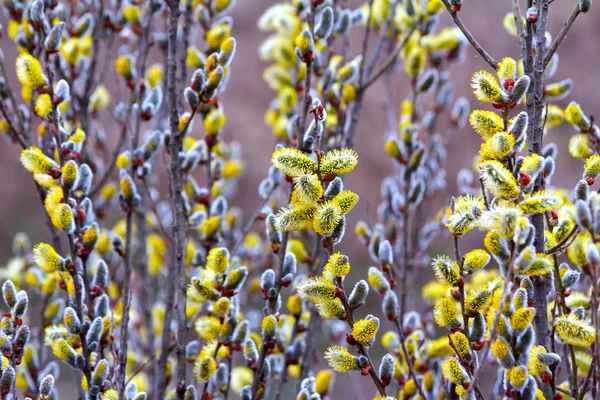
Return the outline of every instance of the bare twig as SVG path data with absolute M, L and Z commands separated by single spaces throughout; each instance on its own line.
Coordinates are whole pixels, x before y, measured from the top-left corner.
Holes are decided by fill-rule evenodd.
M 463 23 L 458 14 L 453 8 L 448 0 L 442 0 L 447 10 L 457 26 L 462 32 L 472 46 L 481 56 L 494 70 L 498 68 L 498 63 L 477 41 Z
M 574 8 L 568 19 L 564 24 L 559 33 L 545 54 L 543 60 L 543 68 L 545 69 L 558 49 L 563 40 L 565 39 L 571 27 L 575 21 L 577 17 L 581 12 L 579 8 L 579 4 L 577 3 Z

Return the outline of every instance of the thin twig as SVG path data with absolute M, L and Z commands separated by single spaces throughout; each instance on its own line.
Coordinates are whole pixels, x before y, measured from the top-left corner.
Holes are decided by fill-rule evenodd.
M 462 32 L 472 46 L 482 57 L 494 70 L 498 68 L 498 63 L 477 41 L 463 23 L 458 14 L 453 8 L 448 0 L 442 0 L 447 10 L 457 26 Z
M 563 40 L 565 39 L 571 27 L 575 21 L 577 17 L 581 12 L 579 8 L 579 4 L 577 3 L 574 8 L 568 19 L 564 24 L 559 33 L 545 54 L 543 60 L 543 68 L 545 69 L 558 49 Z

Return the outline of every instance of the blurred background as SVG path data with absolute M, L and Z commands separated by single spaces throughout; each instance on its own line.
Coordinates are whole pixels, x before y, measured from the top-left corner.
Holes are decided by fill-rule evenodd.
M 275 95 L 262 80 L 262 72 L 266 65 L 259 60 L 257 49 L 268 34 L 257 30 L 256 23 L 262 12 L 275 2 L 264 0 L 239 0 L 231 14 L 235 21 L 233 35 L 237 40 L 237 53 L 233 62 L 231 78 L 222 99 L 227 116 L 224 134 L 226 140 L 236 140 L 242 144 L 245 170 L 236 195 L 229 203 L 243 209 L 247 218 L 260 202 L 256 188 L 270 166 L 269 159 L 276 141 L 263 120 L 264 112 Z M 359 164 L 346 178 L 346 187 L 356 192 L 361 200 L 348 217 L 348 230 L 339 250 L 351 257 L 353 269 L 349 282 L 364 279 L 371 263 L 366 250 L 355 237 L 353 229 L 357 221 L 369 217 L 376 221 L 375 211 L 381 198 L 379 186 L 381 179 L 392 172 L 392 161 L 383 151 L 387 128 L 382 81 L 368 89 L 357 131 L 356 149 L 359 154 Z M 19 147 L 6 139 L 0 142 L 0 169 L 3 181 L 0 191 L 0 266 L 10 258 L 11 241 L 15 232 L 22 231 L 28 233 L 34 242 L 47 238 L 44 214 L 29 173 L 19 163 Z M 561 47 L 559 68 L 551 82 L 571 77 L 575 85 L 568 99 L 558 103 L 564 108 L 571 99 L 579 102 L 588 114 L 600 109 L 600 85 L 596 81 L 600 54 L 597 40 L 600 35 L 600 9 L 593 7 L 589 14 L 581 14 Z M 460 13 L 462 20 L 485 49 L 498 61 L 507 56 L 519 59 L 518 40 L 509 36 L 502 26 L 502 19 L 511 7 L 510 1 L 466 1 Z M 468 127 L 451 134 L 448 144 L 447 194 L 439 200 L 439 207 L 448 204 L 450 197 L 456 194 L 455 175 L 461 168 L 470 168 L 481 143 L 479 136 Z M 580 177 L 582 163 L 568 156 L 567 142 L 573 131 L 569 125 L 563 125 L 547 135 L 545 142 L 557 142 L 559 150 L 558 165 L 552 184 L 570 189 Z M 473 109 L 479 106 L 470 89 L 470 78 L 475 71 L 490 68 L 469 46 L 463 63 L 452 67 L 451 73 L 455 96 L 467 96 Z M 370 398 L 373 394 L 372 384 L 368 378 L 359 378 L 358 373 L 339 377 L 334 398 Z M 550 7 L 549 30 L 555 37 L 577 2 L 573 0 L 554 0 Z M 16 56 L 14 45 L 5 35 L 6 17 L 1 15 L 0 22 L 4 26 L 0 43 L 10 72 Z M 396 76 L 391 85 L 395 105 L 410 94 L 408 80 Z M 408 309 L 422 310 L 419 284 L 409 295 Z M 451 251 L 451 240 L 442 238 L 433 246 L 432 255 Z M 358 54 L 364 31 L 358 27 L 352 36 L 353 56 Z M 106 114 L 104 129 L 109 137 L 115 137 L 118 132 L 112 118 Z M 481 246 L 482 239 L 476 233 L 465 240 L 463 247 Z M 431 278 L 430 270 L 419 272 L 419 283 Z M 451 25 L 451 19 L 443 12 L 440 27 Z M 375 346 L 373 353 L 376 360 L 380 359 L 381 346 Z M 359 7 L 362 2 L 350 0 L 350 7 Z M 9 81 L 15 86 L 15 76 L 9 76 Z M 109 147 L 113 148 L 115 142 L 109 139 Z M 114 81 L 105 83 L 110 87 L 115 85 Z M 385 322 L 382 329 L 391 329 Z M 320 350 L 327 345 L 323 341 Z

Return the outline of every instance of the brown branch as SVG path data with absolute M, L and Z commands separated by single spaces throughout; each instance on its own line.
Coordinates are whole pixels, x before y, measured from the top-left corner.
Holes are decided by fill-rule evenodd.
M 579 8 L 579 4 L 577 3 L 574 8 L 568 19 L 564 24 L 559 33 L 545 54 L 543 60 L 543 68 L 545 69 L 558 49 L 563 40 L 565 39 L 571 27 L 575 21 L 577 17 L 581 12 Z
M 480 45 L 463 23 L 458 14 L 451 5 L 448 0 L 442 0 L 451 17 L 458 28 L 460 29 L 471 45 L 491 67 L 496 70 L 498 66 L 498 62 Z

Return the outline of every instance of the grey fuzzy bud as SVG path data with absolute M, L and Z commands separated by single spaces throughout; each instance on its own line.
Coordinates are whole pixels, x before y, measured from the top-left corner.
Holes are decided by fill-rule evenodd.
M 592 4 L 592 0 L 579 0 L 578 4 L 579 10 L 579 11 L 583 13 L 587 13 L 590 9 Z
M 291 345 L 286 348 L 285 353 L 285 357 L 287 362 L 291 361 L 295 362 L 299 360 L 304 352 L 306 345 L 305 341 L 303 337 L 297 337 Z
M 600 261 L 600 255 L 597 246 L 594 242 L 589 242 L 585 248 L 585 252 L 588 263 L 588 264 L 593 265 L 598 265 Z
M 344 9 L 339 13 L 334 29 L 337 35 L 341 35 L 345 34 L 353 23 L 350 10 Z
M 523 400 L 533 400 L 537 399 L 537 388 L 538 390 L 537 384 L 535 379 L 534 379 L 532 375 L 528 376 L 527 380 L 520 392 L 520 394 L 519 398 Z
M 226 363 L 220 363 L 216 371 L 213 376 L 213 380 L 218 390 L 221 390 L 227 386 L 229 371 L 229 369 Z
M 485 318 L 481 312 L 477 312 L 477 313 L 473 319 L 469 333 L 469 336 L 472 342 L 479 342 L 483 341 L 487 326 Z
M 184 97 L 188 105 L 189 105 L 192 110 L 196 109 L 199 104 L 200 99 L 199 98 L 198 94 L 190 87 L 186 87 L 184 90 Z
M 585 201 L 588 199 L 589 191 L 589 186 L 586 180 L 581 179 L 577 184 L 575 190 L 575 195 L 577 200 L 581 200 Z
M 460 97 L 456 100 L 451 113 L 451 119 L 454 124 L 459 128 L 465 127 L 467 121 L 469 117 L 469 113 L 470 109 L 469 102 L 467 98 L 463 96 L 464 97 Z
M 580 272 L 575 270 L 569 269 L 569 270 L 565 272 L 562 278 L 562 284 L 564 288 L 567 288 L 576 285 L 580 278 Z
M 273 249 L 278 249 L 282 241 L 282 235 L 281 231 L 277 229 L 276 218 L 274 214 L 269 214 L 266 219 L 266 233 L 269 240 Z
M 86 338 L 88 344 L 96 342 L 99 343 L 104 327 L 103 318 L 98 316 L 93 320 L 91 325 L 87 333 Z
M 14 342 L 15 345 L 24 348 L 25 346 L 29 341 L 31 335 L 31 331 L 28 325 L 21 325 L 23 326 L 19 327 L 15 335 Z
M 380 264 L 385 266 L 389 266 L 393 264 L 393 250 L 391 245 L 389 241 L 385 240 L 380 244 L 378 254 Z
M 530 82 L 529 76 L 525 75 L 516 81 L 511 93 L 511 104 L 519 104 L 522 100 L 529 86 Z
M 20 318 L 24 316 L 26 314 L 28 306 L 28 297 L 26 292 L 22 290 L 17 293 L 17 300 L 15 305 L 13 309 L 14 314 L 16 318 Z
M 588 230 L 592 230 L 592 220 L 590 208 L 586 202 L 582 200 L 576 200 L 576 220 L 578 225 Z
M 525 134 L 527 130 L 528 122 L 528 114 L 525 112 L 520 112 L 515 118 L 511 125 L 509 127 L 509 132 L 512 133 L 517 140 L 521 139 Z M 541 167 L 542 163 L 540 163 L 540 171 Z
M 184 400 L 197 400 L 197 396 L 195 387 L 193 385 L 189 385 L 186 389 L 184 396 Z
M 384 314 L 391 321 L 395 320 L 398 316 L 399 312 L 399 308 L 398 299 L 394 291 L 391 290 L 386 292 L 382 302 L 382 310 Z
M 332 240 L 333 244 L 336 244 L 340 242 L 343 238 L 345 234 L 346 223 L 346 219 L 344 215 L 341 220 L 334 229 L 328 236 Z
M 39 394 L 41 398 L 44 398 L 44 396 L 49 396 L 52 391 L 53 391 L 54 387 L 55 381 L 53 376 L 49 374 L 44 377 L 40 382 L 39 389 Z
M 579 319 L 583 319 L 585 318 L 585 314 L 586 312 L 584 307 L 582 306 L 580 306 L 575 308 L 570 312 Z
M 12 390 L 16 375 L 13 367 L 9 365 L 4 370 L 0 378 L 0 389 L 3 394 L 9 393 Z
M 103 317 L 108 316 L 109 312 L 109 299 L 107 295 L 106 294 L 102 294 L 96 301 L 96 303 L 94 309 L 94 315 Z
M 434 88 L 438 80 L 439 75 L 436 69 L 430 68 L 424 73 L 418 81 L 416 85 L 416 89 L 418 93 L 426 93 Z
M 328 6 L 323 9 L 319 15 L 319 20 L 317 24 L 314 29 L 315 35 L 318 38 L 323 39 L 327 39 L 333 30 L 334 22 L 334 15 L 332 7 Z
M 513 296 L 512 303 L 514 309 L 518 309 L 522 308 L 527 307 L 528 301 L 527 291 L 523 288 L 519 288 L 514 294 Z
M 213 216 L 218 216 L 222 218 L 224 217 L 228 209 L 228 206 L 226 198 L 224 196 L 220 195 L 212 202 L 210 209 L 210 215 Z
M 58 81 L 58 82 L 55 89 L 54 90 L 54 94 L 59 100 L 61 102 L 68 100 L 70 97 L 70 89 L 68 83 L 63 79 L 62 79 Z
M 258 358 L 258 352 L 255 344 L 253 340 L 251 339 L 247 339 L 245 343 L 245 347 L 243 353 L 247 364 L 250 366 L 257 362 Z
M 266 199 L 268 198 L 275 188 L 276 186 L 275 182 L 270 178 L 265 178 L 260 182 L 258 190 L 258 193 L 261 198 Z
M 6 280 L 2 286 L 2 292 L 4 301 L 7 306 L 12 309 L 16 304 L 17 300 L 17 294 L 15 286 L 11 280 Z
M 254 400 L 252 394 L 252 389 L 250 385 L 247 385 L 243 387 L 240 393 L 240 399 L 243 400 Z
M 529 324 L 521 333 L 517 338 L 516 349 L 522 354 L 528 354 L 531 347 L 535 339 L 533 325 Z
M 541 352 L 536 354 L 536 356 L 539 361 L 544 364 L 548 366 L 558 365 L 561 361 L 561 357 L 557 354 L 553 353 L 549 353 Z
M 108 266 L 104 260 L 100 259 L 97 263 L 96 269 L 92 283 L 92 287 L 97 286 L 103 289 L 107 287 L 108 279 Z
M 326 200 L 330 200 L 343 191 L 343 182 L 341 178 L 340 177 L 336 177 L 328 184 L 327 188 L 324 193 L 324 196 Z
M 191 84 L 191 88 L 197 92 L 201 91 L 203 87 L 205 79 L 204 71 L 201 69 L 196 69 L 192 75 Z
M 81 323 L 75 311 L 72 307 L 67 307 L 64 311 L 64 315 L 63 320 L 68 332 L 72 334 L 79 334 L 81 330 Z
M 366 301 L 368 295 L 369 289 L 367 282 L 363 280 L 359 280 L 354 287 L 348 298 L 348 302 L 351 309 L 355 309 L 364 304 Z
M 543 175 L 546 181 L 546 183 L 548 183 L 553 175 L 555 170 L 555 163 L 554 159 L 550 157 L 546 157 L 544 160 L 543 172 L 544 174 Z
M 89 165 L 84 163 L 79 166 L 78 172 L 78 176 L 76 190 L 82 191 L 83 195 L 88 195 L 93 179 L 93 173 Z
M 451 84 L 447 83 L 444 83 L 439 90 L 439 91 L 436 97 L 436 106 L 441 108 L 445 108 L 449 105 L 452 100 L 453 94 L 453 88 Z
M 282 275 L 285 277 L 289 275 L 290 275 L 289 281 L 290 280 L 291 282 L 291 280 L 296 273 L 296 258 L 294 254 L 292 253 L 287 253 L 285 256 L 282 268 Z
M 387 354 L 382 357 L 382 359 L 379 370 L 379 377 L 385 387 L 390 383 L 394 375 L 395 371 L 395 364 L 394 357 L 389 354 Z
M 35 0 L 31 5 L 29 15 L 30 20 L 33 24 L 34 25 L 38 25 L 42 23 L 44 19 L 44 4 L 42 0 Z
M 275 284 L 275 272 L 271 269 L 266 269 L 261 276 L 260 282 L 260 286 L 263 292 L 264 292 L 269 295 L 269 291 L 274 288 Z

